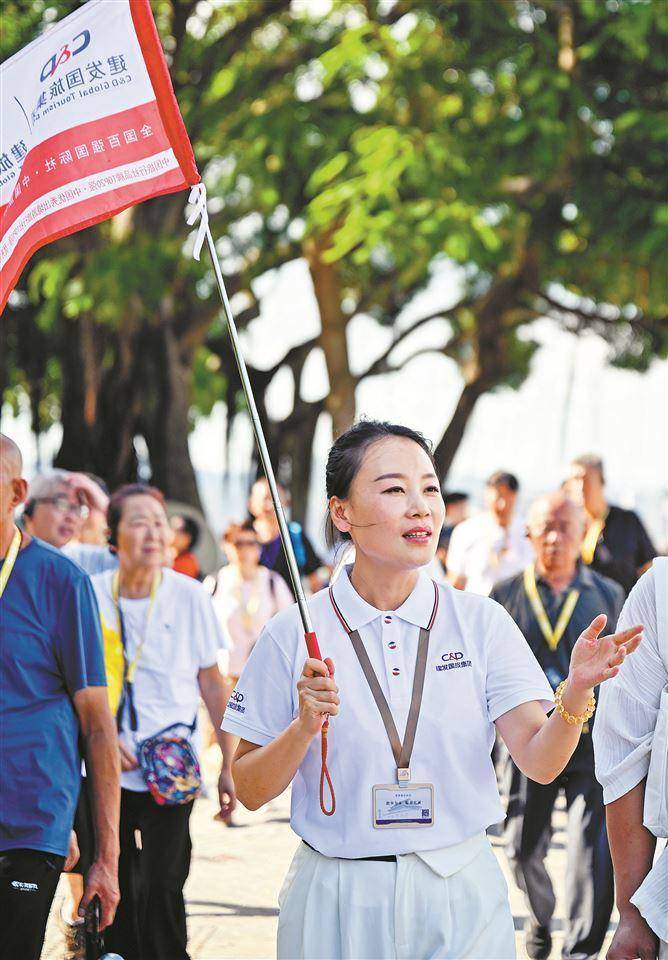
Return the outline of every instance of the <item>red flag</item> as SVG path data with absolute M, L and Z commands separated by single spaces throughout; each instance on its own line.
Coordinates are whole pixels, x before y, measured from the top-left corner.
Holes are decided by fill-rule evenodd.
M 31 255 L 43 245 L 108 218 L 151 197 L 184 189 L 200 180 L 189 139 L 181 117 L 148 0 L 91 0 L 0 66 L 0 104 L 3 122 L 0 126 L 0 311 Z

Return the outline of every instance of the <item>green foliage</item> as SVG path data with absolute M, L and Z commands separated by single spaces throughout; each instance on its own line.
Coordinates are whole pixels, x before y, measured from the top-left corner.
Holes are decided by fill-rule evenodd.
M 446 258 L 464 269 L 466 307 L 449 314 L 451 338 L 445 348 L 468 378 L 473 368 L 488 386 L 517 386 L 527 373 L 535 346 L 520 330 L 540 313 L 552 314 L 570 330 L 595 329 L 609 339 L 613 361 L 643 370 L 655 354 L 667 355 L 668 132 L 666 50 L 668 39 L 668 4 L 625 0 L 396 0 L 336 0 L 327 10 L 281 0 L 236 0 L 223 4 L 157 0 L 153 4 L 180 104 L 210 196 L 212 220 L 231 287 L 253 305 L 252 282 L 263 273 L 301 255 L 312 240 L 324 245 L 322 260 L 334 265 L 347 315 L 362 310 L 391 326 L 402 308 L 427 283 L 435 263 Z M 216 339 L 217 305 L 211 271 L 188 258 L 182 214 L 183 195 L 156 200 L 49 249 L 23 277 L 37 324 L 48 336 L 53 355 L 60 356 L 63 322 L 87 317 L 114 337 L 100 354 L 108 367 L 122 351 L 121 338 L 169 322 L 178 334 L 184 364 L 190 371 L 194 410 L 206 415 L 226 388 L 230 367 L 221 351 L 209 352 L 204 341 Z M 61 16 L 77 4 L 6 2 L 2 53 L 16 49 L 45 24 L 51 9 Z M 486 296 L 496 295 L 497 312 L 483 312 Z M 558 304 L 591 304 L 572 313 Z M 145 395 L 155 389 L 147 374 Z

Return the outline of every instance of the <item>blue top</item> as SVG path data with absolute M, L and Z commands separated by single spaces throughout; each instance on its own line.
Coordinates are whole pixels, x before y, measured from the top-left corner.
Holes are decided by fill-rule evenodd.
M 66 855 L 79 792 L 81 759 L 78 746 L 79 726 L 73 703 L 74 693 L 88 686 L 105 686 L 106 680 L 98 606 L 90 580 L 79 566 L 40 540 L 34 539 L 19 553 L 0 602 L 0 850 L 25 848 Z

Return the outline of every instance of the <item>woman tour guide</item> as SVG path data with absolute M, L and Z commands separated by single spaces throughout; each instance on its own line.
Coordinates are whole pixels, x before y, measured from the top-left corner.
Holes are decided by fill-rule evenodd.
M 338 539 L 353 540 L 356 556 L 331 589 L 318 592 L 308 603 L 324 660 L 304 659 L 304 638 L 296 606 L 281 612 L 266 625 L 240 678 L 225 715 L 224 729 L 241 737 L 233 769 L 238 798 L 250 809 L 258 809 L 292 784 L 291 827 L 302 838 L 279 897 L 278 957 L 283 958 L 457 957 L 496 958 L 516 956 L 514 931 L 505 882 L 484 831 L 504 818 L 490 755 L 496 727 L 517 766 L 533 780 L 547 784 L 564 769 L 594 708 L 593 687 L 612 676 L 641 640 L 641 627 L 603 638 L 605 616 L 596 617 L 574 647 L 568 678 L 554 694 L 520 631 L 503 608 L 490 599 L 434 584 L 422 570 L 434 555 L 445 511 L 429 443 L 407 427 L 369 421 L 359 423 L 337 439 L 329 454 L 326 476 L 330 526 Z M 321 726 L 330 715 L 329 767 L 336 794 L 336 811 L 328 817 L 321 793 Z

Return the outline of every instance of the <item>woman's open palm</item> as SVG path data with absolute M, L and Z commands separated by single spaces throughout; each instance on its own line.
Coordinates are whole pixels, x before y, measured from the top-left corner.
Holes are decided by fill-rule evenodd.
M 643 625 L 637 625 L 616 634 L 600 637 L 607 621 L 606 615 L 601 614 L 595 618 L 589 626 L 579 637 L 573 649 L 570 664 L 570 678 L 579 689 L 591 689 L 604 681 L 616 676 L 625 658 L 637 648 L 642 638 Z

